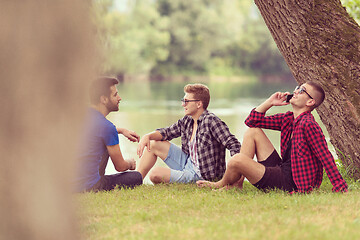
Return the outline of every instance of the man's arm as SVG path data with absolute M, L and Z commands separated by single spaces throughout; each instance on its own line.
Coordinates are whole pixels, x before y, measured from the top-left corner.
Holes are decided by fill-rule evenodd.
M 230 151 L 231 155 L 232 156 L 240 152 L 241 145 L 237 138 L 232 134 L 231 133 L 227 125 L 221 119 L 217 118 L 210 120 L 211 128 L 211 133 L 215 138 L 219 142 L 227 149 Z
M 122 155 L 119 145 L 120 144 L 115 144 L 117 145 L 106 146 L 110 157 L 114 165 L 115 169 L 119 172 L 120 172 L 128 170 L 135 170 L 136 166 L 136 163 L 134 159 L 129 159 L 125 160 Z
M 277 92 L 272 95 L 260 105 L 256 108 L 255 107 L 255 111 L 262 113 L 266 113 L 271 107 L 276 106 L 282 106 L 290 104 L 286 102 L 286 96 L 291 93 L 287 92 L 283 93 L 281 92 Z
M 278 92 L 272 95 L 260 105 L 251 111 L 251 112 L 247 118 L 246 117 L 245 123 L 248 127 L 253 128 L 260 128 L 276 130 L 280 131 L 281 129 L 282 124 L 284 116 L 284 114 L 277 114 L 270 116 L 266 116 L 265 118 L 265 114 L 271 107 L 276 106 L 282 106 L 290 104 L 286 102 L 286 96 L 290 93 L 286 92 L 284 93 Z
M 182 117 L 184 118 L 180 119 L 175 123 L 170 126 L 169 127 L 156 129 L 156 131 L 150 133 L 143 136 L 140 141 L 138 146 L 137 153 L 139 157 L 141 157 L 143 153 L 144 148 L 147 147 L 148 151 L 150 151 L 150 140 L 161 141 L 170 141 L 171 139 L 179 137 L 181 135 L 181 131 L 182 127 L 185 123 L 184 122 L 186 121 L 186 117 Z
M 311 149 L 314 154 L 321 162 L 329 178 L 329 179 L 333 186 L 332 190 L 335 192 L 348 192 L 348 187 L 345 181 L 342 177 L 336 165 L 333 157 L 329 150 L 324 136 L 319 125 L 311 123 L 308 124 L 304 133 Z
M 117 128 L 116 127 L 118 134 L 122 134 L 123 135 L 131 141 L 134 142 L 139 142 L 140 138 L 140 137 L 136 132 L 128 130 L 124 128 Z
M 143 136 L 140 141 L 138 145 L 137 151 L 137 155 L 140 157 L 142 156 L 145 146 L 149 152 L 150 150 L 150 142 L 151 140 L 160 141 L 164 138 L 163 137 L 159 131 L 155 131 L 150 133 L 149 133 Z

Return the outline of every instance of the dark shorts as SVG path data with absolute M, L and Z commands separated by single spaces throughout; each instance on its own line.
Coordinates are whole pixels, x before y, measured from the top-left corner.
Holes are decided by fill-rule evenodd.
M 282 159 L 280 157 L 276 151 L 275 149 L 274 152 L 264 161 L 258 162 L 265 166 L 265 171 L 264 175 L 258 182 L 254 184 L 254 186 L 261 190 L 268 191 L 266 190 L 279 189 L 291 192 L 291 191 L 296 190 L 296 186 L 294 186 L 291 180 L 287 179 L 283 173 L 281 166 Z
M 133 188 L 136 186 L 141 185 L 143 180 L 141 175 L 139 172 L 135 171 L 128 171 L 120 173 L 111 175 L 107 175 L 101 176 L 101 179 L 90 189 L 87 190 L 90 191 L 96 191 L 107 190 L 111 190 L 117 187 L 122 188 Z

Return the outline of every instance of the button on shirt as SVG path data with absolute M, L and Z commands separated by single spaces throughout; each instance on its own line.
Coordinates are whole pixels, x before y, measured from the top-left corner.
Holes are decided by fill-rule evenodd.
M 223 176 L 226 167 L 225 156 L 225 149 L 231 150 L 230 151 L 231 156 L 240 152 L 241 144 L 234 135 L 230 133 L 229 129 L 225 123 L 218 117 L 214 114 L 206 110 L 205 110 L 199 118 L 198 121 L 198 126 L 196 134 L 197 155 L 198 157 L 200 172 L 202 177 L 206 180 L 210 180 L 210 181 L 219 179 Z M 192 117 L 186 115 L 175 123 L 169 127 L 157 129 L 163 137 L 162 141 L 168 141 L 181 136 L 182 147 L 182 151 L 187 154 L 189 154 L 189 144 L 192 134 L 194 121 Z
M 293 131 L 293 137 L 291 151 L 291 166 L 293 178 L 299 192 L 309 192 L 316 188 L 320 187 L 323 177 L 323 168 L 324 168 L 333 186 L 332 190 L 336 192 L 346 192 L 348 187 L 338 170 L 333 157 L 329 150 L 323 133 L 320 127 L 314 118 L 310 111 L 304 112 L 295 119 L 294 118 L 293 112 L 282 113 L 264 117 L 265 113 L 256 112 L 254 108 L 244 123 L 248 126 L 281 131 L 281 156 L 283 157 L 286 150 L 287 144 L 291 137 Z

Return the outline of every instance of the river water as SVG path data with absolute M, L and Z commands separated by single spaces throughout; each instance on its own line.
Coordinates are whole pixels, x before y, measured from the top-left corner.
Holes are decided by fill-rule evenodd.
M 122 99 L 119 106 L 120 110 L 109 114 L 108 119 L 114 123 L 117 127 L 122 127 L 136 132 L 141 136 L 158 128 L 168 126 L 172 124 L 182 117 L 184 113 L 180 99 L 184 97 L 183 87 L 189 82 L 146 82 L 120 83 L 118 86 L 119 94 Z M 228 126 L 231 132 L 242 142 L 243 135 L 247 128 L 244 121 L 252 109 L 257 106 L 273 93 L 277 91 L 287 91 L 291 92 L 297 84 L 295 83 L 269 84 L 259 83 L 251 81 L 239 82 L 231 82 L 215 81 L 205 83 L 210 89 L 211 99 L 208 110 L 214 113 L 222 119 Z M 129 141 L 120 134 L 120 147 L 124 158 L 133 158 L 139 160 L 136 154 L 137 144 Z M 280 133 L 276 131 L 265 130 L 265 132 L 275 147 L 279 152 L 280 144 Z M 291 106 L 283 106 L 281 107 L 274 107 L 267 112 L 270 114 L 285 112 L 291 110 Z M 328 135 L 315 110 L 313 114 L 320 125 L 328 141 L 330 149 L 335 157 L 335 152 L 329 141 Z M 106 174 L 112 174 L 116 172 L 110 160 L 106 170 Z M 157 166 L 165 166 L 162 160 L 158 158 Z M 171 141 L 180 146 L 180 138 Z M 150 183 L 149 179 L 145 178 L 144 183 Z M 230 157 L 229 150 L 227 152 L 227 161 Z

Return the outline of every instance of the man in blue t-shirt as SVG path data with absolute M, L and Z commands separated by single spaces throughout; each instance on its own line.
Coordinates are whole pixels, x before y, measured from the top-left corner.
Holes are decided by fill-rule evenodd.
M 119 81 L 115 78 L 103 77 L 94 81 L 90 88 L 90 98 L 91 106 L 86 117 L 85 132 L 80 155 L 80 172 L 77 178 L 76 185 L 76 191 L 88 191 L 109 190 L 114 189 L 117 185 L 120 187 L 132 187 L 142 184 L 142 177 L 140 173 L 136 171 L 126 171 L 136 169 L 136 163 L 134 159 L 124 159 L 119 146 L 119 139 L 118 134 L 122 134 L 131 141 L 135 142 L 139 142 L 139 137 L 135 132 L 122 128 L 116 128 L 106 117 L 110 112 L 119 110 L 118 104 L 121 100 L 116 87 Z M 110 175 L 104 175 L 109 155 L 114 165 L 115 169 L 121 173 Z

